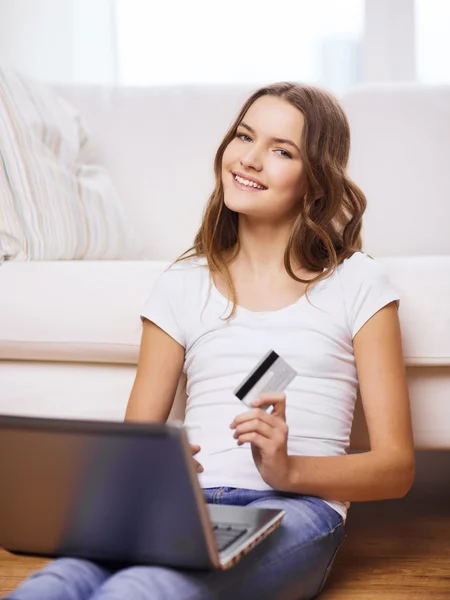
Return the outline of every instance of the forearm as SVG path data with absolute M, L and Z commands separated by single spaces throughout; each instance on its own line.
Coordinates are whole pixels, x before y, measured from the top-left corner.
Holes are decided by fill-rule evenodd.
M 367 501 L 401 497 L 405 495 L 411 486 L 414 475 L 414 456 L 372 451 L 362 453 L 332 457 L 317 457 L 289 456 L 289 477 L 283 491 L 316 496 L 326 499 L 348 501 Z

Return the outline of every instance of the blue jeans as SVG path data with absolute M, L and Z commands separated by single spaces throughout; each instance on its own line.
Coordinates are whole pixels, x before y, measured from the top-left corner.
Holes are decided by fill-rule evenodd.
M 327 578 L 335 555 L 344 538 L 344 525 L 341 516 L 324 502 L 316 497 L 284 494 L 276 491 L 260 491 L 223 487 L 203 490 L 208 503 L 239 505 L 286 509 L 286 514 L 280 526 L 231 569 L 224 571 L 186 571 L 157 566 L 133 566 L 113 572 L 95 563 L 83 559 L 61 558 L 53 561 L 27 579 L 13 592 L 6 596 L 5 600 L 200 600 L 263 600 L 288 599 L 305 600 L 316 597 L 320 592 Z

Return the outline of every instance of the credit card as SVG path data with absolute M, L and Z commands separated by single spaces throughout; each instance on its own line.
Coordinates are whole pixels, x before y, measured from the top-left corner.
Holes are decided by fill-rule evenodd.
M 251 407 L 251 403 L 258 398 L 261 394 L 271 392 L 283 392 L 288 385 L 295 377 L 297 373 L 290 365 L 273 350 L 268 352 L 239 386 L 234 390 L 234 394 L 249 407 Z

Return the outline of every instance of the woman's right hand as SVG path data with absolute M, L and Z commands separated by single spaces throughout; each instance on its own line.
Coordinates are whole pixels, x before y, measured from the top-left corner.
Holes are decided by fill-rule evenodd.
M 192 457 L 193 456 L 195 456 L 200 450 L 200 446 L 198 445 L 191 444 Z M 204 471 L 203 467 L 200 464 L 197 460 L 193 459 L 195 464 L 197 473 L 200 473 Z

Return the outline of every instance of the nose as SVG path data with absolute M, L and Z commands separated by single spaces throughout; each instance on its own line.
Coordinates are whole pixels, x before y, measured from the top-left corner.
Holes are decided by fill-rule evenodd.
M 242 155 L 240 161 L 241 165 L 245 168 L 252 168 L 257 171 L 262 171 L 262 164 L 255 147 L 253 146 L 252 148 L 248 148 L 246 153 Z

